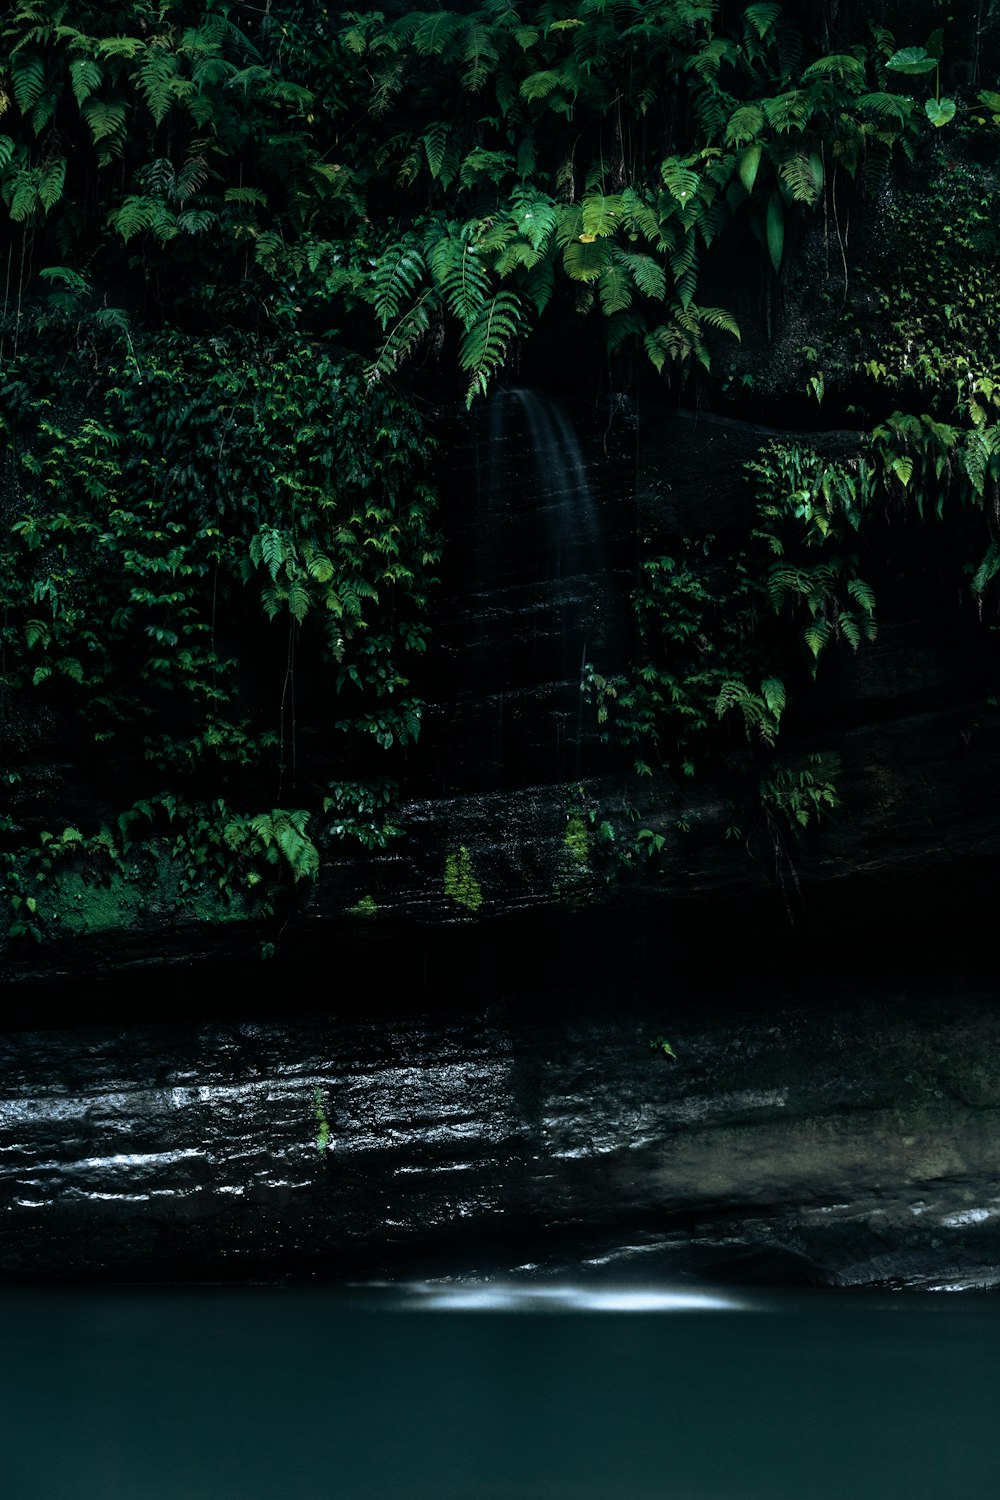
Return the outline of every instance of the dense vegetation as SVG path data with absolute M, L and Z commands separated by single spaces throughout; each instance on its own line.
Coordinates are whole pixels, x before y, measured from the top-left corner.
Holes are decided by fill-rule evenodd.
M 882 546 L 887 518 L 942 528 L 932 542 L 980 608 L 1000 565 L 1000 371 L 987 311 L 997 302 L 995 7 L 836 3 L 728 5 L 716 0 L 533 0 L 351 13 L 295 0 L 19 0 L 0 22 L 0 191 L 5 209 L 0 261 L 0 428 L 3 434 L 0 774 L 13 795 L 1 829 L 11 935 L 43 937 L 53 881 L 154 875 L 167 900 L 276 911 L 339 838 L 379 847 L 391 838 L 401 751 L 418 737 L 422 707 L 412 667 L 425 650 L 441 539 L 432 483 L 434 412 L 421 394 L 429 369 L 448 399 L 472 405 L 516 362 L 542 369 L 571 354 L 577 381 L 592 390 L 660 381 L 665 397 L 756 413 L 774 391 L 860 429 L 839 457 L 790 443 L 763 449 L 749 478 L 759 506 L 749 537 L 706 564 L 652 550 L 638 567 L 634 671 L 586 677 L 596 711 L 633 753 L 638 776 L 692 777 L 706 761 L 751 775 L 771 815 L 801 827 L 837 797 L 827 769 L 770 765 L 788 695 L 832 645 L 857 648 L 875 632 L 876 590 L 860 557 Z M 35 737 L 63 739 L 90 791 L 69 822 L 21 787 Z M 789 344 L 790 309 L 807 307 L 809 337 Z

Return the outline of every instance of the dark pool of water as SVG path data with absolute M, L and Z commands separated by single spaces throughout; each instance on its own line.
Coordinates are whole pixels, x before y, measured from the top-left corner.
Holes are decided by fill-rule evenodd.
M 844 1293 L 717 1293 L 692 1288 L 505 1291 L 490 1285 L 407 1289 L 15 1290 L 0 1292 L 0 1491 L 7 1500 L 530 1500 L 932 1500 L 1000 1493 L 1000 1448 L 996 1436 L 1000 1338 L 1000 1299 L 957 1297 L 884 1298 Z

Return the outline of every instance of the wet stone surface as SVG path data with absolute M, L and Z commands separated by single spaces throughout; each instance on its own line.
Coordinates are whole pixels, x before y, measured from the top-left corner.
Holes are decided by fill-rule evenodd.
M 745 1282 L 983 1287 L 1000 1281 L 1000 1014 L 991 988 L 927 984 L 878 997 L 815 995 L 809 1004 L 781 994 L 727 1000 L 676 994 L 669 1003 L 601 994 L 568 1005 L 496 1004 L 484 1010 L 219 1024 L 17 1033 L 0 1040 L 0 1274 L 4 1279 L 349 1278 L 426 1274 L 662 1276 L 688 1272 Z M 672 1062 L 650 1044 L 666 1029 L 678 1059 Z

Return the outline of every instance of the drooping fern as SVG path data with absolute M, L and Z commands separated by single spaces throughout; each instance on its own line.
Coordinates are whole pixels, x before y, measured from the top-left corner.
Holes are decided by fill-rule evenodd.
M 503 363 L 512 342 L 524 329 L 526 321 L 521 303 L 515 294 L 501 289 L 483 306 L 463 338 L 459 355 L 459 363 L 471 376 L 465 403 L 470 407 L 476 395 L 486 391 L 489 378 Z

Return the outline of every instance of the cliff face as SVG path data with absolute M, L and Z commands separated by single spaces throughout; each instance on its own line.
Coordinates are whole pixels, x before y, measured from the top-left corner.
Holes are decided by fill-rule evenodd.
M 631 607 L 638 551 L 691 552 L 736 545 L 754 523 L 744 466 L 776 433 L 752 424 L 655 408 L 635 412 L 626 402 L 586 413 L 538 393 L 511 390 L 494 397 L 477 419 L 445 434 L 447 556 L 420 688 L 429 702 L 420 743 L 405 767 L 399 837 L 384 849 L 349 855 L 342 844 L 324 849 L 320 880 L 298 885 L 293 907 L 268 924 L 254 923 L 199 889 L 180 894 L 172 871 L 123 870 L 96 887 L 70 875 L 59 891 L 48 941 L 8 944 L 9 974 L 27 980 L 94 969 L 254 958 L 261 946 L 312 949 L 327 935 L 362 956 L 383 934 L 405 945 L 425 942 L 434 928 L 492 932 L 496 925 L 633 909 L 632 921 L 710 930 L 723 921 L 744 931 L 759 923 L 780 936 L 821 934 L 833 919 L 859 938 L 975 919 L 984 904 L 992 861 L 1000 850 L 1000 795 L 995 774 L 1000 718 L 990 704 L 995 675 L 995 633 L 939 598 L 888 597 L 877 640 L 853 652 L 843 643 L 824 657 L 815 684 L 801 672 L 779 750 L 787 764 L 817 753 L 837 766 L 839 808 L 798 834 L 760 814 L 734 814 L 730 784 L 710 768 L 688 784 L 667 779 L 636 795 L 640 821 L 663 840 L 658 861 L 621 879 L 617 851 L 596 837 L 600 822 L 620 812 L 630 751 L 602 741 L 595 707 L 580 690 L 584 663 L 609 676 L 623 668 L 634 646 Z M 20 818 L 44 827 L 98 820 L 116 768 L 77 762 L 70 729 L 37 720 L 20 726 L 31 767 L 15 798 Z M 337 746 L 306 723 L 299 726 L 299 765 L 318 782 L 336 773 Z M 852 450 L 854 433 L 785 434 L 832 456 Z
M 112 1028 L 24 1033 L 4 1040 L 0 1118 L 0 1274 L 5 1279 L 366 1278 L 471 1275 L 655 1280 L 694 1273 L 718 1280 L 786 1284 L 988 1287 L 997 1283 L 1000 1223 L 993 1145 L 1000 1116 L 1000 1028 L 992 996 L 966 980 L 898 980 L 891 987 L 803 977 L 800 985 L 686 986 L 677 980 L 657 995 L 592 990 L 539 995 L 529 985 L 509 1004 L 430 1009 L 387 1004 L 374 1019 L 332 1014 L 302 1022 Z M 663 1055 L 664 1030 L 677 1059 Z

